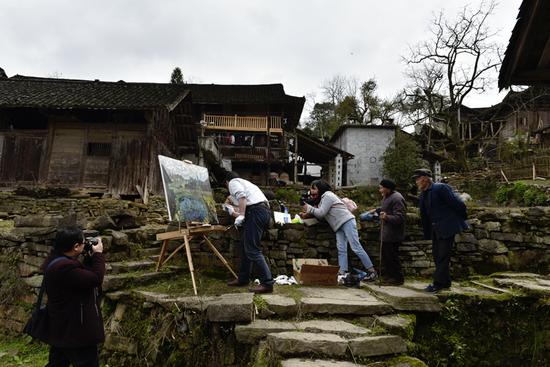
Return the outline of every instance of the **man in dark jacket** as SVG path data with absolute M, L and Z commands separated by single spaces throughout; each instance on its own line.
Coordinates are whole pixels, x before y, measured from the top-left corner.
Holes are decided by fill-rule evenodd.
M 388 179 L 383 179 L 379 185 L 379 191 L 383 197 L 381 207 L 377 210 L 379 211 L 380 219 L 383 223 L 381 235 L 382 237 L 382 261 L 384 269 L 383 273 L 384 283 L 388 285 L 401 285 L 404 281 L 404 277 L 399 257 L 399 247 L 404 239 L 405 233 L 406 204 L 404 198 L 399 192 L 395 191 L 396 186 L 394 182 Z
M 425 239 L 432 239 L 432 253 L 435 264 L 435 271 L 433 275 L 433 284 L 428 285 L 425 290 L 428 292 L 436 292 L 440 290 L 451 286 L 451 280 L 449 267 L 452 248 L 454 243 L 454 236 L 464 230 L 468 227 L 465 221 L 467 217 L 467 210 L 465 204 L 454 194 L 452 190 L 448 185 L 440 183 L 433 183 L 431 170 L 426 169 L 416 169 L 414 173 L 413 177 L 417 186 L 421 192 L 419 200 L 419 205 L 423 230 Z
M 55 241 L 54 248 L 45 263 L 45 290 L 48 296 L 48 310 L 50 318 L 50 346 L 49 362 L 46 367 L 68 367 L 69 365 L 81 367 L 99 367 L 97 344 L 104 341 L 104 331 L 103 322 L 99 307 L 98 294 L 105 272 L 105 262 L 101 238 L 91 249 L 90 266 L 85 268 L 77 258 L 84 250 L 84 234 L 78 227 L 66 227 L 58 230 Z

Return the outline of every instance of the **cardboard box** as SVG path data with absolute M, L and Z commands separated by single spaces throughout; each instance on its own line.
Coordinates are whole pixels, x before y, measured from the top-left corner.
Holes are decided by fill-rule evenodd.
M 339 270 L 339 266 L 334 266 L 328 265 L 327 259 L 293 259 L 293 264 L 294 276 L 299 284 L 308 285 L 324 285 L 333 286 L 337 285 L 337 275 Z

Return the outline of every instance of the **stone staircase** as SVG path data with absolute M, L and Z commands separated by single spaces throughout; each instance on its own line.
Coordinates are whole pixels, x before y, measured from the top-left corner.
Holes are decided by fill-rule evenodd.
M 212 297 L 196 296 L 179 297 L 174 295 L 145 291 L 123 291 L 107 293 L 107 297 L 113 300 L 122 300 L 127 297 L 157 304 L 174 312 L 189 310 L 204 313 L 209 322 L 229 322 L 235 324 L 234 333 L 237 343 L 258 349 L 256 365 L 262 365 L 261 357 L 267 353 L 282 362 L 282 366 L 344 366 L 365 361 L 389 361 L 398 358 L 399 364 L 383 364 L 389 366 L 423 366 L 423 362 L 406 355 L 408 342 L 413 336 L 415 316 L 400 315 L 388 300 L 383 300 L 381 294 L 392 294 L 391 301 L 400 306 L 402 312 L 433 312 L 439 309 L 438 297 L 403 287 L 381 287 L 368 285 L 358 289 L 335 287 L 293 287 L 290 297 L 287 286 L 276 286 L 275 294 L 253 295 L 249 293 L 235 293 Z M 412 310 L 405 310 L 408 304 Z M 108 342 L 104 347 L 111 348 Z
M 283 366 L 339 366 L 358 365 L 359 361 L 386 361 L 393 358 L 406 358 L 399 366 L 424 365 L 421 361 L 404 355 L 407 351 L 407 340 L 411 338 L 415 319 L 396 314 L 395 311 L 412 312 L 436 312 L 440 309 L 438 297 L 403 287 L 380 287 L 373 285 L 366 285 L 360 289 L 343 288 L 299 287 L 299 300 L 277 294 L 256 296 L 262 300 L 259 304 L 262 305 L 255 320 L 248 324 L 243 324 L 235 326 L 235 335 L 238 343 L 256 345 L 281 359 Z M 392 294 L 391 302 L 398 305 L 400 310 L 395 309 L 389 301 L 389 296 L 386 300 L 381 294 Z
M 109 273 L 106 277 L 107 297 L 123 305 L 126 297 L 160 306 L 176 313 L 190 311 L 202 313 L 210 323 L 233 323 L 236 343 L 256 351 L 254 366 L 264 366 L 267 355 L 270 361 L 277 360 L 285 367 L 328 366 L 341 367 L 350 366 L 425 366 L 424 362 L 407 355 L 407 344 L 412 341 L 417 313 L 436 313 L 441 311 L 440 300 L 453 293 L 487 295 L 520 292 L 529 292 L 548 296 L 550 292 L 550 279 L 534 274 L 498 274 L 481 282 L 472 281 L 461 284 L 456 282 L 451 289 L 434 295 L 422 291 L 427 281 L 408 281 L 404 286 L 380 286 L 376 283 L 362 284 L 360 289 L 339 287 L 276 286 L 274 294 L 256 295 L 247 292 L 229 293 L 218 296 L 181 296 L 141 290 L 125 291 L 128 285 L 145 284 L 173 276 L 175 271 L 168 269 L 158 273 L 154 272 L 155 262 L 147 259 L 109 264 Z M 105 348 L 115 351 L 126 345 L 134 345 L 130 339 L 117 343 L 117 333 L 108 336 Z M 107 330 L 117 330 L 112 324 Z M 118 320 L 124 316 L 121 310 Z M 228 287 L 228 292 L 236 291 Z

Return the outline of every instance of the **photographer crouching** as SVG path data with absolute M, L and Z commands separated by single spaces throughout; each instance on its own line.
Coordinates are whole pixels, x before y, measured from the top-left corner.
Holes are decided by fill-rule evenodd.
M 49 330 L 50 330 L 49 341 L 50 346 L 49 361 L 46 367 L 67 367 L 71 365 L 77 367 L 99 367 L 98 344 L 104 341 L 104 329 L 102 317 L 100 312 L 98 296 L 105 272 L 105 261 L 103 253 L 103 245 L 99 237 L 85 239 L 83 231 L 75 225 L 59 229 L 56 235 L 54 248 L 44 263 L 45 291 L 48 296 Z M 83 252 L 87 253 L 86 266 L 77 259 Z

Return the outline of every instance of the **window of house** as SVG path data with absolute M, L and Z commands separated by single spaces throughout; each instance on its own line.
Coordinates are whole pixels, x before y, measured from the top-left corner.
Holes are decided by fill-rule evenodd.
M 110 156 L 111 152 L 111 143 L 97 143 L 89 142 L 87 146 L 87 155 L 90 156 Z

